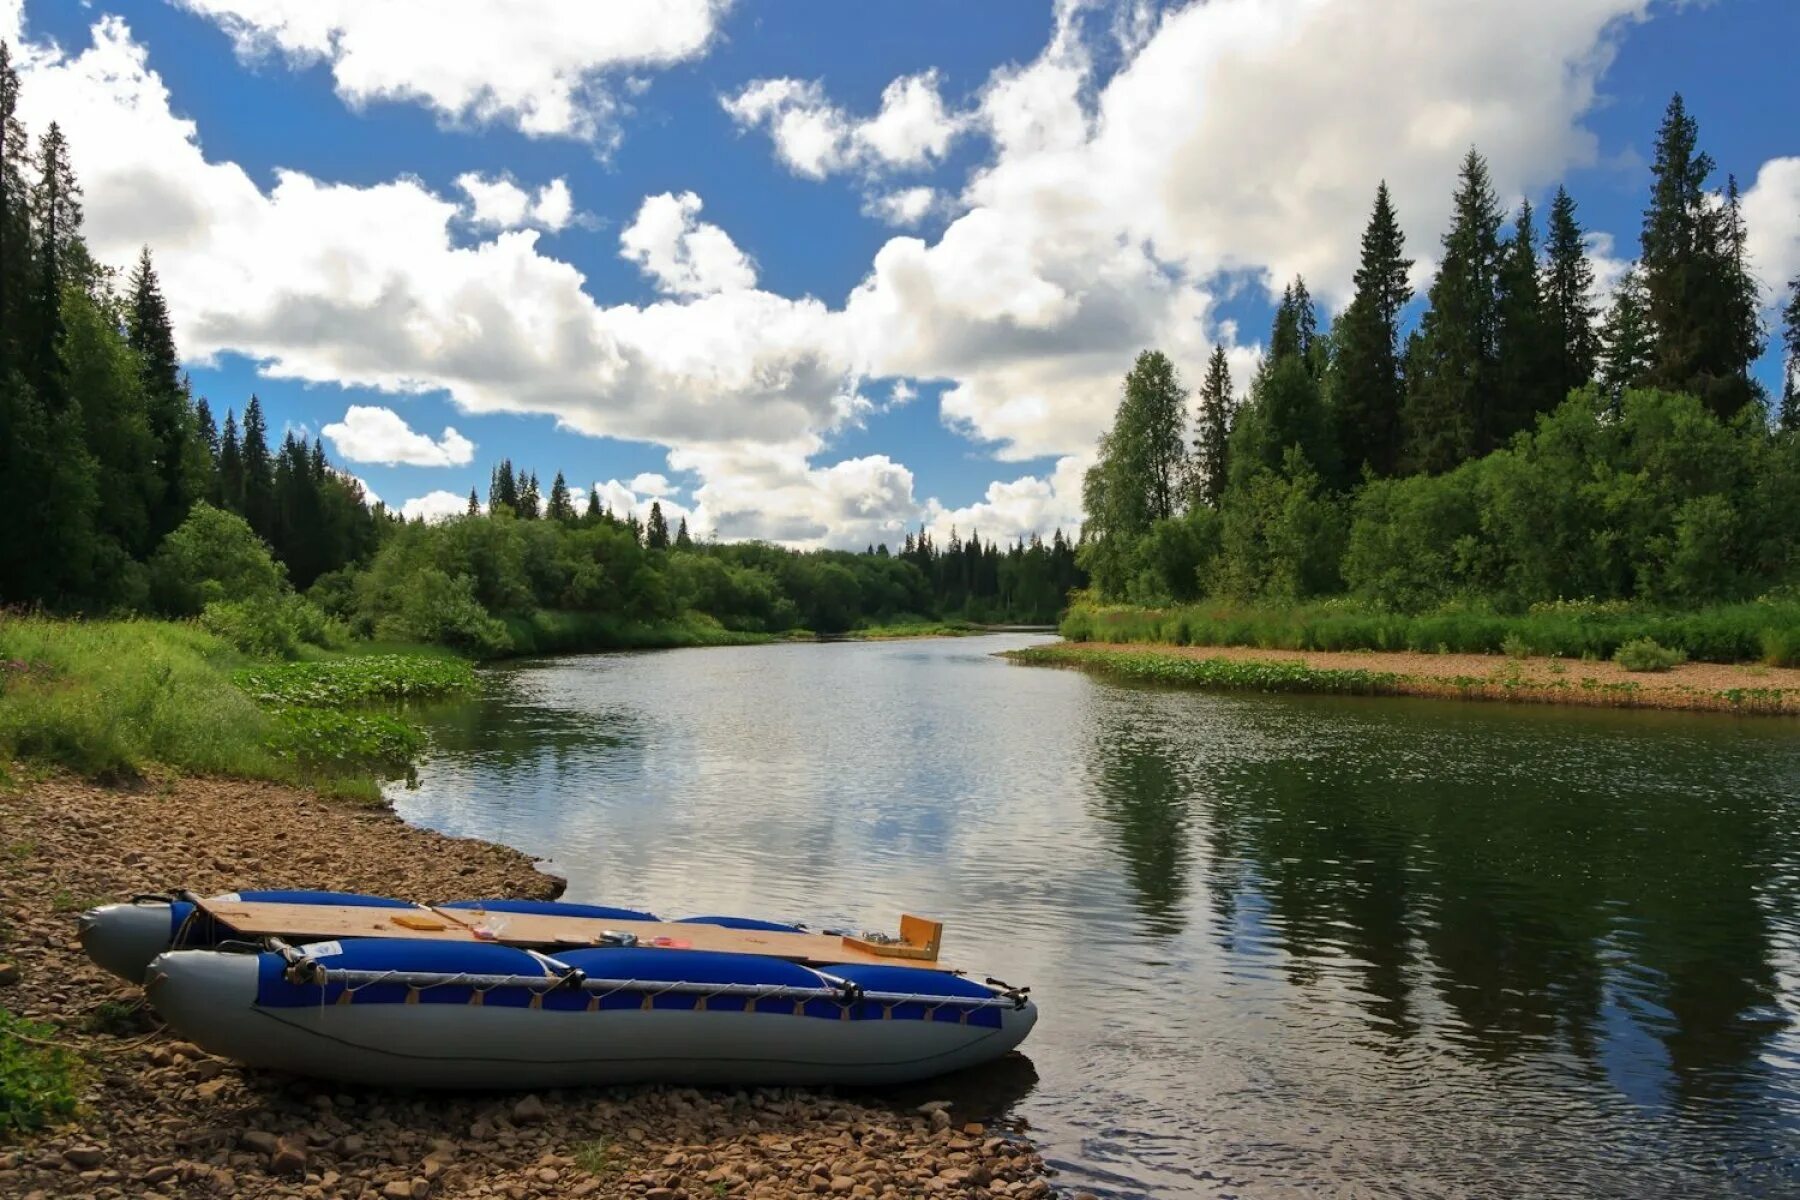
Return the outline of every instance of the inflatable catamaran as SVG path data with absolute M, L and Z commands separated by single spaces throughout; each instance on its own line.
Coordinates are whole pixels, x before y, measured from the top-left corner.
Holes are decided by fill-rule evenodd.
M 82 914 L 82 945 L 98 965 L 145 986 L 150 1002 L 176 1032 L 207 1050 L 250 1065 L 354 1082 L 446 1088 L 531 1088 L 654 1081 L 725 1084 L 889 1084 L 913 1081 L 991 1061 L 1017 1047 L 1037 1020 L 1027 989 L 968 978 L 938 962 L 942 924 L 904 916 L 898 938 L 807 930 L 799 926 L 738 917 L 701 916 L 669 921 L 632 909 L 538 901 L 468 900 L 430 906 L 350 893 L 273 891 L 145 897 Z

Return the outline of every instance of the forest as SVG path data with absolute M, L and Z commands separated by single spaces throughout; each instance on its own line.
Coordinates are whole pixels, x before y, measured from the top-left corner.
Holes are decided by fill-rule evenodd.
M 1080 561 L 1093 583 L 1073 623 L 1090 630 L 1096 604 L 1409 614 L 1670 611 L 1758 601 L 1789 606 L 1800 599 L 1800 278 L 1778 299 L 1762 296 L 1746 260 L 1746 235 L 1735 178 L 1714 185 L 1715 164 L 1699 147 L 1697 123 L 1676 95 L 1658 132 L 1638 259 L 1617 283 L 1603 312 L 1575 199 L 1559 188 L 1541 233 L 1531 204 L 1503 213 L 1482 156 L 1472 149 L 1462 163 L 1434 280 L 1416 306 L 1399 218 L 1385 184 L 1377 188 L 1348 305 L 1323 329 L 1303 278 L 1287 285 L 1247 396 L 1237 400 L 1223 350 L 1216 350 L 1192 399 L 1167 356 L 1153 350 L 1139 355 L 1085 482 Z M 1768 396 L 1751 370 L 1767 345 L 1761 314 L 1771 298 L 1780 308 L 1784 374 L 1779 396 Z
M 561 472 L 542 496 L 537 474 L 499 463 L 485 504 L 472 493 L 468 515 L 436 524 L 408 523 L 368 498 L 357 480 L 328 461 L 321 442 L 287 431 L 277 441 L 255 396 L 219 415 L 186 379 L 149 247 L 125 277 L 93 259 L 82 237 L 82 196 L 65 137 L 53 122 L 32 145 L 17 116 L 20 85 L 6 46 L 0 43 L 0 503 L 14 518 L 0 526 L 0 604 L 56 613 L 194 618 L 251 652 L 292 654 L 299 645 L 360 637 L 440 643 L 479 653 L 685 643 L 952 618 L 988 621 L 1052 622 L 1070 590 L 1086 582 L 1063 533 L 1002 545 L 953 532 L 941 545 L 923 529 L 896 547 L 802 553 L 766 544 L 713 544 L 668 529 L 658 505 L 642 521 L 588 504 L 578 513 Z

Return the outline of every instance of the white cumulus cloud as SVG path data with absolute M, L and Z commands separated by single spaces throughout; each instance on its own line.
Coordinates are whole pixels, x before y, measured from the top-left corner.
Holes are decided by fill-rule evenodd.
M 467 465 L 473 458 L 475 444 L 451 427 L 446 427 L 441 438 L 435 441 L 430 436 L 413 431 L 400 415 L 385 407 L 351 405 L 340 421 L 324 426 L 321 432 L 341 458 L 351 462 L 434 467 Z
M 406 500 L 400 507 L 400 513 L 407 520 L 424 519 L 428 524 L 467 514 L 468 497 L 444 490 L 434 490 L 422 496 Z
M 653 497 L 663 497 L 671 495 L 678 490 L 665 475 L 657 473 L 646 472 L 638 474 L 626 485 L 634 492 Z
M 677 195 L 666 193 L 645 198 L 633 222 L 620 233 L 620 256 L 637 265 L 664 293 L 681 297 L 695 297 L 751 289 L 757 281 L 753 265 L 722 228 L 697 219 L 703 203 L 694 192 Z
M 616 139 L 619 106 L 610 81 L 700 57 L 707 50 L 730 0 L 460 0 L 423 6 L 408 0 L 176 0 L 185 7 L 216 22 L 231 35 L 241 56 L 279 55 L 297 65 L 328 64 L 339 96 L 354 107 L 374 101 L 407 101 L 425 105 L 450 122 L 506 123 L 531 136 L 568 136 L 607 142 Z
M 918 186 L 893 191 L 871 197 L 864 204 L 864 212 L 894 226 L 907 227 L 919 224 L 937 205 L 939 197 L 936 189 L 928 186 Z
M 572 195 L 565 180 L 558 177 L 532 193 L 505 175 L 486 177 L 474 172 L 468 172 L 456 177 L 455 184 L 469 199 L 468 219 L 478 227 L 502 230 L 535 227 L 552 232 L 560 231 L 570 223 L 574 215 Z
M 789 78 L 760 79 L 720 102 L 740 128 L 767 128 L 779 158 L 798 174 L 815 179 L 850 168 L 880 169 L 921 167 L 943 157 L 956 136 L 967 126 L 967 118 L 948 111 L 939 92 L 940 80 L 935 70 L 894 79 L 884 90 L 880 107 L 874 116 L 861 120 L 829 102 L 820 83 Z
M 1748 236 L 1747 257 L 1764 291 L 1764 299 L 1772 304 L 1785 302 L 1789 282 L 1800 275 L 1800 156 L 1774 158 L 1763 164 L 1754 184 L 1743 196 L 1742 207 Z

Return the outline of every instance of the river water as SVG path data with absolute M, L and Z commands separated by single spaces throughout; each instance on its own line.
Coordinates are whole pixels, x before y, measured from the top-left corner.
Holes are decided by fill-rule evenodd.
M 406 819 L 539 854 L 569 879 L 568 899 L 646 907 L 660 914 L 731 913 L 890 929 L 903 909 L 945 919 L 947 958 L 1033 989 L 1043 1014 L 1020 1062 L 925 1092 L 1026 1120 L 1067 1184 L 1111 1197 L 1791 1197 L 1800 1195 L 1800 738 L 1792 721 L 1426 701 L 1217 694 L 1126 685 L 992 657 L 1038 637 L 1007 635 L 870 644 L 802 644 L 561 658 L 492 670 L 482 698 L 427 715 L 434 746 L 415 787 L 390 794 Z

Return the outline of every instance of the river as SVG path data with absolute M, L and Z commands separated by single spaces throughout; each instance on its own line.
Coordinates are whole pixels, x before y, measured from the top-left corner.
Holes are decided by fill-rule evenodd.
M 480 699 L 426 714 L 434 748 L 412 786 L 389 794 L 407 820 L 539 854 L 569 880 L 568 899 L 645 907 L 665 916 L 723 912 L 891 930 L 903 909 L 946 920 L 945 957 L 1032 989 L 1043 1014 L 1018 1063 L 926 1092 L 1025 1120 L 1067 1186 L 1111 1197 L 1792 1197 L 1800 1191 L 1800 738 L 1791 720 L 1425 701 L 1218 694 L 1122 685 L 1075 672 L 1010 664 L 993 652 L 1043 639 L 1015 634 L 883 643 L 801 644 L 560 658 L 493 669 Z

